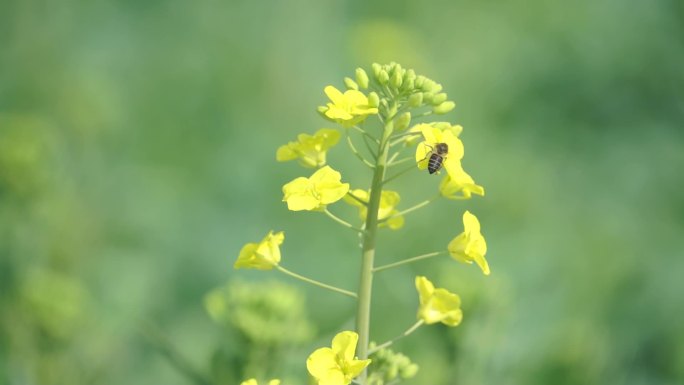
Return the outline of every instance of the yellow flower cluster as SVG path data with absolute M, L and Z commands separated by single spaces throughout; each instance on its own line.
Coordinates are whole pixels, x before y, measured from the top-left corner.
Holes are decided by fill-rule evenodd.
M 312 353 L 307 360 L 306 365 L 309 372 L 312 375 L 319 385 L 347 385 L 365 369 L 370 363 L 371 359 L 360 360 L 356 359 L 355 352 L 359 337 L 357 333 L 350 331 L 345 331 L 338 334 L 333 338 L 331 347 L 319 348 Z
M 386 226 L 394 231 L 404 226 L 404 218 L 395 207 L 399 204 L 400 198 L 399 193 L 395 191 L 383 190 L 381 193 L 378 215 L 379 226 Z M 353 206 L 359 208 L 359 216 L 362 221 L 366 220 L 368 208 L 367 207 L 370 197 L 370 191 L 356 189 L 351 191 L 345 196 L 344 201 Z
M 288 209 L 294 211 L 322 209 L 327 205 L 335 202 L 343 198 L 349 190 L 349 184 L 345 183 L 341 183 L 341 174 L 327 165 L 312 174 L 310 178 L 302 177 L 297 178 L 283 186 L 283 201 L 287 202 Z

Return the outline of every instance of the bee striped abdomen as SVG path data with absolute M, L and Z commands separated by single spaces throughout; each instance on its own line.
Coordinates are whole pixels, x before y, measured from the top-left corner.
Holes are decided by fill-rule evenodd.
M 432 153 L 430 157 L 428 163 L 428 170 L 430 174 L 432 174 L 438 171 L 442 168 L 444 159 L 445 158 L 441 155 L 436 153 Z

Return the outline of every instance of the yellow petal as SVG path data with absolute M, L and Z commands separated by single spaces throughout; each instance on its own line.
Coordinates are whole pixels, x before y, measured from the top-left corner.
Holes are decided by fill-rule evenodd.
M 325 114 L 328 118 L 336 120 L 348 120 L 353 119 L 354 116 L 348 111 L 336 105 L 328 104 L 328 108 L 325 112 Z
M 350 331 L 346 331 L 339 333 L 333 338 L 332 343 L 332 349 L 335 354 L 340 357 L 345 361 L 349 361 L 353 360 L 358 340 L 359 337 L 357 333 Z
M 350 380 L 356 377 L 371 363 L 371 359 L 364 360 L 354 360 L 348 363 L 347 368 L 346 375 L 346 379 Z
M 434 290 L 434 285 L 426 277 L 422 276 L 416 276 L 415 282 L 416 288 L 419 294 L 420 302 L 421 304 L 427 301 L 431 296 Z
M 324 347 L 316 350 L 309 356 L 306 363 L 308 372 L 322 385 L 345 385 L 344 374 L 338 364 L 336 359 L 336 355 L 331 348 Z
M 344 94 L 345 99 L 350 106 L 363 106 L 368 107 L 368 98 L 361 92 L 357 90 L 347 90 Z
M 297 159 L 298 156 L 296 152 L 292 150 L 292 148 L 288 145 L 283 145 L 278 148 L 276 154 L 276 160 L 280 162 L 288 161 L 290 160 Z
M 242 382 L 240 385 L 258 385 L 256 379 L 252 378 Z
M 466 233 L 475 233 L 479 234 L 480 232 L 480 225 L 479 221 L 476 216 L 471 213 L 467 211 L 463 214 L 463 218 L 464 228 Z
M 245 268 L 250 268 L 262 270 L 269 270 L 273 268 L 273 263 L 266 259 L 265 259 L 258 254 L 257 251 L 259 244 L 255 243 L 248 243 L 242 248 L 236 261 L 234 264 L 234 269 Z
M 465 251 L 467 244 L 467 237 L 465 231 L 454 238 L 448 245 L 448 250 L 451 256 L 458 261 L 466 263 L 471 263 L 471 261 L 466 258 Z
M 268 382 L 268 385 L 280 385 L 281 381 L 282 380 L 277 379 L 273 379 Z
M 339 90 L 332 86 L 327 86 L 323 89 L 325 93 L 332 102 L 334 104 L 339 104 L 344 102 L 344 96 Z

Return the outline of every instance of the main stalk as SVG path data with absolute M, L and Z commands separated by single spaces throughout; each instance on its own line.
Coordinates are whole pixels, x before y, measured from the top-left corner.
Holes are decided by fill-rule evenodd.
M 384 127 L 382 139 L 378 147 L 378 155 L 373 175 L 369 200 L 362 246 L 362 261 L 358 294 L 358 301 L 356 327 L 359 338 L 357 353 L 358 359 L 366 359 L 368 355 L 370 324 L 371 302 L 374 258 L 376 247 L 376 236 L 378 224 L 378 214 L 384 176 L 386 171 L 389 148 L 389 138 L 393 130 L 392 114 L 388 114 L 389 116 Z M 366 369 L 359 377 L 360 384 L 366 385 Z

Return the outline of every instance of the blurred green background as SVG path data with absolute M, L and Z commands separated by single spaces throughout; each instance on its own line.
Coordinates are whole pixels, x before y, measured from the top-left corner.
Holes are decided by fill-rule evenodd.
M 232 264 L 243 243 L 259 241 L 270 230 L 285 230 L 284 265 L 300 273 L 347 288 L 355 288 L 359 259 L 355 237 L 319 214 L 288 212 L 281 200 L 281 184 L 309 172 L 292 163 L 275 163 L 275 149 L 300 133 L 330 126 L 314 110 L 326 101 L 322 91 L 329 83 L 337 86 L 359 66 L 394 60 L 442 83 L 457 107 L 447 118 L 464 126 L 465 168 L 487 190 L 487 197 L 458 202 L 442 200 L 408 216 L 405 229 L 381 234 L 378 261 L 384 263 L 440 249 L 462 229 L 460 216 L 466 208 L 479 216 L 489 245 L 490 278 L 477 269 L 442 258 L 377 274 L 371 337 L 380 342 L 399 334 L 414 321 L 417 300 L 412 278 L 419 273 L 462 295 L 465 318 L 460 327 L 427 326 L 395 346 L 422 367 L 410 384 L 684 384 L 684 4 L 680 1 L 440 1 L 323 2 L 13 0 L 0 2 L 0 384 L 235 384 L 249 376 L 285 378 L 287 384 L 306 383 L 305 358 L 314 348 L 328 344 L 333 333 L 352 326 L 354 303 L 272 272 L 232 271 Z M 417 172 L 396 184 L 405 208 L 434 193 L 439 180 Z M 306 325 L 300 333 L 281 340 L 257 341 L 243 321 L 268 312 L 267 326 Z M 366 188 L 370 176 L 341 145 L 328 158 L 356 188 Z M 218 312 L 212 320 L 204 309 L 205 294 L 226 284 L 226 295 L 213 302 Z

